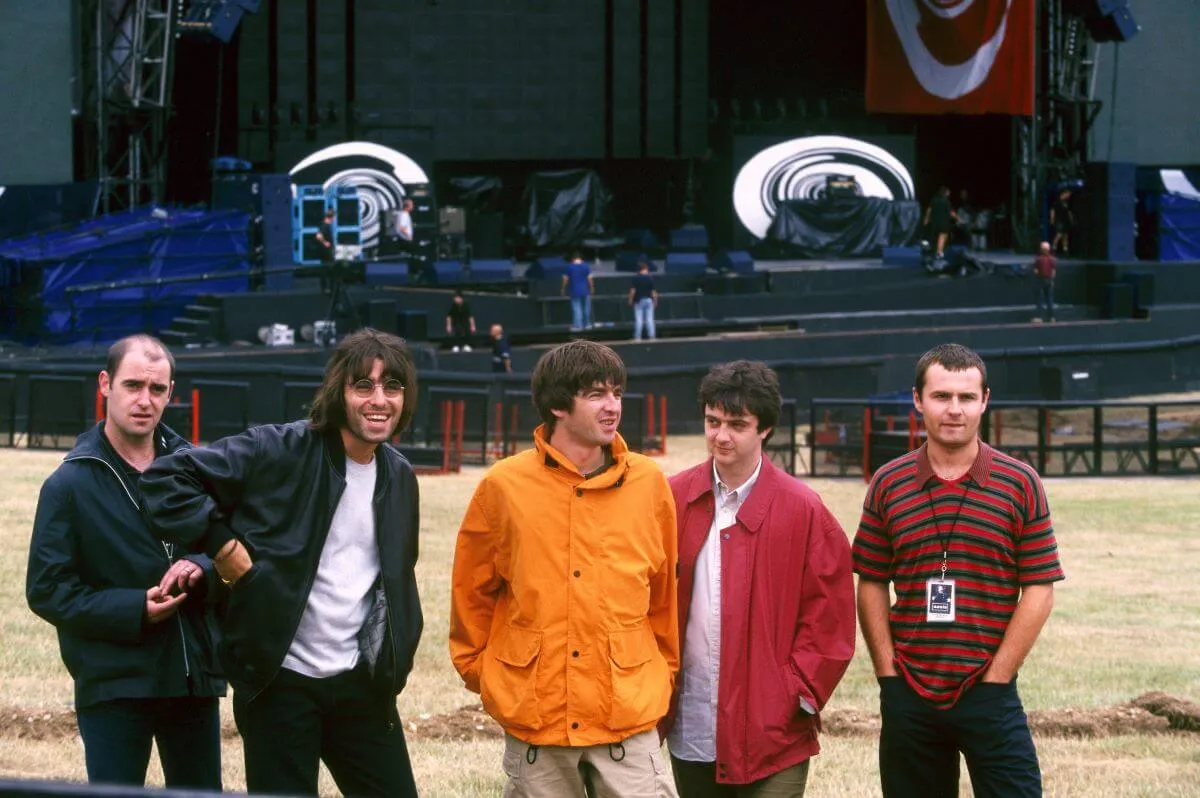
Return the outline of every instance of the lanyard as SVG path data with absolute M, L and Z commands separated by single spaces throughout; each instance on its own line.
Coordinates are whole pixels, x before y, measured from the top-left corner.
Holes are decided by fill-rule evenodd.
M 942 552 L 941 573 L 941 579 L 945 580 L 948 567 L 948 553 L 950 540 L 961 514 L 970 486 L 964 486 L 963 492 L 959 499 L 958 505 L 951 521 L 950 528 L 944 535 L 941 528 L 933 502 L 932 488 L 926 488 L 927 500 L 932 520 Z

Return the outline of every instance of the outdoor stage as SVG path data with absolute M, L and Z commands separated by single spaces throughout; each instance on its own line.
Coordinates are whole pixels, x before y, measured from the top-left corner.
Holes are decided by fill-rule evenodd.
M 1200 263 L 1117 264 L 1065 260 L 1059 266 L 1057 323 L 1033 324 L 1035 283 L 1019 269 L 1029 257 L 990 252 L 982 259 L 994 267 L 965 277 L 930 277 L 919 267 L 885 267 L 879 260 L 758 262 L 751 274 L 659 275 L 658 340 L 634 342 L 627 296 L 630 274 L 617 272 L 610 261 L 596 264 L 594 313 L 600 325 L 584 332 L 569 330 L 569 310 L 555 279 L 464 287 L 479 329 L 473 352 L 452 353 L 445 345 L 443 319 L 454 286 L 347 286 L 348 300 L 362 322 L 408 335 L 422 379 L 416 427 L 420 436 L 441 424 L 436 393 L 465 389 L 490 409 L 508 393 L 528 391 L 528 376 L 545 347 L 576 335 L 605 341 L 616 347 L 630 370 L 630 393 L 667 398 L 675 432 L 697 431 L 698 415 L 691 413 L 699 381 L 712 363 L 742 358 L 768 360 L 780 373 L 785 394 L 805 419 L 812 398 L 862 398 L 908 391 L 915 357 L 935 344 L 952 340 L 974 347 L 986 357 L 994 397 L 1018 400 L 1087 400 L 1200 389 Z M 198 385 L 203 391 L 205 439 L 249 424 L 289 420 L 302 414 L 329 351 L 301 340 L 291 347 L 267 347 L 256 340 L 259 327 L 279 322 L 299 330 L 327 314 L 330 300 L 317 286 L 278 292 L 246 292 L 201 298 L 206 317 L 193 343 L 172 344 L 178 360 L 177 394 L 186 397 Z M 12 352 L 0 376 L 0 409 L 25 419 L 32 408 L 63 405 L 64 429 L 87 422 L 103 346 Z M 512 343 L 514 375 L 493 375 L 486 331 L 492 322 L 503 323 Z M 1127 304 L 1134 285 L 1140 293 L 1137 306 L 1113 306 L 1113 291 Z M 336 319 L 342 334 L 356 323 L 348 317 Z

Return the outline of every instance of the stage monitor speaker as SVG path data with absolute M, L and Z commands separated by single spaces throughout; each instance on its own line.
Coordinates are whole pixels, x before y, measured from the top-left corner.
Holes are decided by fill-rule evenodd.
M 703 252 L 669 252 L 666 257 L 665 274 L 678 274 L 692 276 L 704 276 L 708 267 L 708 258 Z
M 661 242 L 649 229 L 635 228 L 626 230 L 624 235 L 626 248 L 633 250 L 640 250 L 652 253 L 657 252 L 661 253 L 664 250 Z
M 650 270 L 652 273 L 656 271 L 656 266 L 645 252 L 624 250 L 619 250 L 615 256 L 615 271 L 623 273 L 637 273 L 639 262 L 646 261 L 650 266 Z
M 1065 401 L 1094 400 L 1100 398 L 1100 391 L 1097 364 L 1085 365 L 1081 364 L 1064 366 L 1044 366 L 1039 369 L 1038 376 L 1040 398 L 1045 401 Z
M 293 265 L 292 257 L 291 182 L 287 174 L 265 174 L 260 176 L 260 186 L 259 195 L 261 207 L 261 241 L 263 249 L 262 265 L 267 268 L 278 268 Z M 293 275 L 289 273 L 268 274 L 265 279 L 265 287 L 272 290 L 287 290 L 293 286 Z
M 1085 165 L 1084 190 L 1078 200 L 1071 198 L 1077 227 L 1072 231 L 1070 246 L 1073 254 L 1080 254 L 1089 259 L 1116 262 L 1132 261 L 1136 259 L 1134 235 L 1136 203 L 1136 165 L 1131 163 L 1107 162 L 1095 162 Z
M 470 282 L 507 282 L 514 279 L 514 270 L 512 261 L 503 259 L 476 259 L 470 263 Z
M 525 275 L 526 279 L 561 279 L 567 273 L 567 263 L 565 259 L 559 256 L 543 256 L 536 259 L 529 267 Z
M 448 260 L 444 261 L 437 261 L 432 264 L 432 276 L 435 284 L 440 285 L 452 285 L 460 283 L 464 281 L 466 275 L 461 262 L 454 260 Z
M 395 299 L 369 299 L 365 304 L 362 320 L 364 325 L 391 334 L 398 334 L 397 303 Z
M 1134 311 L 1133 286 L 1124 282 L 1110 283 L 1105 286 L 1104 302 L 1101 307 L 1101 317 L 1107 319 L 1128 319 L 1133 317 Z
M 669 247 L 672 252 L 704 252 L 708 250 L 709 240 L 707 229 L 701 225 L 684 225 L 686 226 L 670 231 L 669 237 Z
M 729 271 L 741 274 L 749 274 L 754 272 L 755 268 L 753 257 L 748 252 L 739 250 L 722 250 L 714 260 L 713 267 L 719 271 Z
M 242 172 L 231 172 L 215 175 L 212 184 L 212 208 L 239 210 L 252 214 L 258 214 L 261 208 L 261 175 Z
M 1139 271 L 1129 273 L 1122 276 L 1121 281 L 1128 284 L 1132 287 L 1132 300 L 1135 315 L 1155 305 L 1155 275 L 1150 272 Z
M 465 209 L 455 206 L 443 206 L 438 210 L 439 226 L 439 232 L 443 235 L 465 235 L 467 228 L 467 214 Z
M 1110 263 L 1090 263 L 1085 265 L 1085 299 L 1088 305 L 1098 308 L 1102 306 L 1105 300 L 1105 286 L 1118 280 L 1118 267 Z
M 408 263 L 378 262 L 366 262 L 365 267 L 365 283 L 369 286 L 391 286 L 408 285 L 410 278 L 410 272 Z
M 467 240 L 471 247 L 472 258 L 481 259 L 498 259 L 504 257 L 503 248 L 503 239 L 504 217 L 501 213 L 472 212 L 467 220 L 466 227 Z
M 398 314 L 399 334 L 409 341 L 423 341 L 428 340 L 428 315 L 426 311 L 408 310 L 403 310 Z

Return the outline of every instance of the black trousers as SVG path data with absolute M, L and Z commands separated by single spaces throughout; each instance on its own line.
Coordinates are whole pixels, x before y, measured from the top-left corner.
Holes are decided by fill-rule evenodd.
M 220 722 L 217 698 L 121 699 L 103 702 L 77 710 L 77 720 L 84 745 L 88 781 L 94 784 L 144 785 L 153 741 L 157 744 L 167 787 L 220 791 L 222 787 L 220 748 Z
M 382 798 L 403 798 L 417 795 L 403 731 L 393 698 L 382 698 L 372 690 L 366 668 L 361 665 L 353 671 L 323 679 L 311 678 L 283 669 L 263 692 L 250 701 L 235 692 L 233 703 L 235 719 L 243 741 L 248 793 L 317 796 L 319 761 L 324 761 L 341 792 L 347 796 L 378 796 Z
M 915 693 L 902 676 L 879 679 L 882 722 L 879 759 L 884 798 L 952 798 L 958 794 L 960 751 L 965 758 L 976 798 L 1023 798 L 1042 795 L 1041 771 L 1015 680 L 1008 684 L 977 684 L 965 692 L 955 706 L 946 710 L 936 709 Z

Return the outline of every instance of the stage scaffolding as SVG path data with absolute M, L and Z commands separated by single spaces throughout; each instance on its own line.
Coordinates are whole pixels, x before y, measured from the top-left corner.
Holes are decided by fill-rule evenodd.
M 180 0 L 81 0 L 78 20 L 83 56 L 79 70 L 81 123 L 79 130 L 84 179 L 99 179 L 98 213 L 106 213 L 162 201 L 167 159 L 167 124 L 170 111 L 175 32 Z
M 1034 117 L 1013 117 L 1013 244 L 1018 250 L 1033 251 L 1042 238 L 1048 193 L 1054 184 L 1080 178 L 1087 158 L 1087 134 L 1103 106 L 1095 97 L 1098 46 L 1093 42 L 1083 18 L 1066 10 L 1064 0 L 1045 0 L 1037 3 L 1037 85 Z

